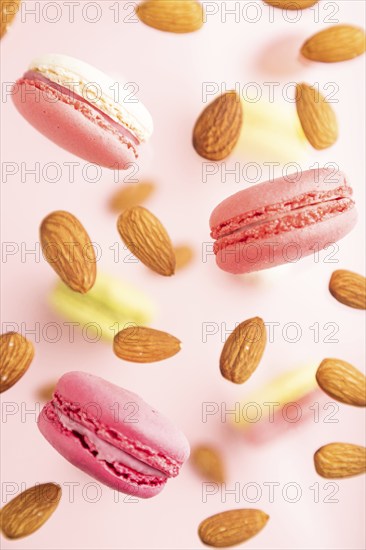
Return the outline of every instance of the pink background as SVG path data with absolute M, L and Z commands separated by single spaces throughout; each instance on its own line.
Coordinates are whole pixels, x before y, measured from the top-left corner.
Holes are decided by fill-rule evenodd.
M 9 483 L 30 486 L 37 482 L 55 481 L 63 485 L 63 499 L 51 519 L 31 537 L 17 541 L 2 540 L 2 548 L 25 549 L 186 549 L 202 547 L 197 535 L 198 523 L 208 515 L 235 507 L 258 507 L 272 516 L 263 532 L 246 546 L 257 549 L 360 549 L 365 547 L 364 502 L 364 477 L 339 481 L 338 503 L 322 502 L 332 489 L 314 472 L 312 456 L 318 447 L 333 440 L 364 444 L 365 420 L 364 411 L 340 405 L 333 424 L 314 420 L 267 444 L 257 447 L 248 443 L 217 416 L 201 422 L 202 402 L 224 403 L 230 409 L 250 392 L 277 374 L 305 364 L 316 365 L 326 356 L 343 358 L 363 370 L 365 314 L 338 304 L 326 290 L 331 272 L 338 267 L 364 273 L 364 193 L 365 185 L 364 142 L 364 57 L 343 64 L 302 64 L 297 58 L 298 48 L 307 37 L 329 24 L 325 20 L 338 6 L 338 21 L 359 24 L 366 18 L 364 1 L 321 2 L 318 24 L 313 10 L 305 11 L 297 23 L 285 21 L 281 11 L 275 10 L 275 23 L 270 23 L 268 7 L 257 1 L 262 13 L 256 24 L 253 10 L 236 22 L 232 16 L 221 22 L 224 2 L 218 2 L 222 12 L 210 17 L 202 30 L 191 35 L 171 35 L 153 30 L 140 23 L 123 22 L 134 2 L 121 2 L 120 22 L 113 22 L 112 1 L 98 2 L 103 15 L 96 25 L 83 20 L 81 7 L 75 9 L 75 22 L 69 25 L 66 7 L 60 0 L 61 20 L 56 23 L 19 17 L 1 45 L 1 82 L 11 82 L 20 77 L 33 57 L 50 52 L 64 53 L 82 59 L 111 74 L 139 84 L 139 97 L 153 114 L 156 133 L 142 154 L 138 179 L 154 179 L 159 190 L 146 205 L 163 220 L 174 241 L 191 243 L 197 252 L 194 265 L 169 280 L 155 275 L 139 264 L 115 263 L 110 246 L 119 241 L 115 215 L 108 211 L 108 199 L 127 175 L 121 174 L 119 183 L 113 181 L 113 173 L 105 170 L 97 183 L 82 181 L 83 160 L 75 170 L 77 180 L 71 184 L 65 163 L 80 161 L 43 138 L 18 115 L 9 98 L 2 98 L 2 162 L 33 164 L 60 163 L 61 179 L 55 184 L 29 176 L 22 183 L 20 171 L 2 183 L 2 241 L 34 249 L 41 219 L 53 209 L 68 209 L 80 219 L 104 252 L 97 267 L 134 283 L 154 299 L 159 309 L 152 326 L 170 331 L 183 341 L 183 352 L 168 361 L 151 365 L 125 364 L 116 358 L 108 344 L 85 342 L 77 332 L 74 343 L 69 343 L 66 331 L 59 342 L 51 343 L 40 337 L 31 369 L 17 385 L 2 395 L 3 407 L 12 402 L 20 411 L 2 418 L 1 444 L 2 503 L 8 502 Z M 353 184 L 360 217 L 357 228 L 340 243 L 336 264 L 324 263 L 325 253 L 316 264 L 312 258 L 254 276 L 236 277 L 217 270 L 213 257 L 201 262 L 201 242 L 209 242 L 208 217 L 217 202 L 249 184 L 229 179 L 223 184 L 219 174 L 202 182 L 202 160 L 191 147 L 192 126 L 203 107 L 201 94 L 202 82 L 227 83 L 228 90 L 238 82 L 281 82 L 275 99 L 281 101 L 282 84 L 295 81 L 318 82 L 321 90 L 329 81 L 338 83 L 336 110 L 340 127 L 340 139 L 334 147 L 321 153 L 307 148 L 300 162 L 304 170 L 316 163 L 336 162 Z M 86 484 L 94 481 L 60 457 L 38 433 L 34 412 L 22 417 L 25 409 L 34 409 L 38 388 L 72 369 L 95 373 L 141 394 L 147 401 L 172 418 L 183 429 L 192 444 L 207 442 L 220 447 L 227 463 L 228 489 L 251 482 L 260 484 L 263 494 L 257 503 L 235 502 L 235 496 L 217 494 L 202 502 L 202 482 L 187 464 L 178 478 L 169 482 L 159 497 L 136 503 L 113 500 L 113 492 L 104 486 L 98 503 L 87 502 L 96 495 L 92 488 L 83 499 Z M 47 297 L 56 277 L 45 261 L 18 253 L 2 261 L 2 332 L 8 329 L 4 324 L 11 322 L 31 328 L 37 323 L 62 322 L 48 306 Z M 236 323 L 256 315 L 281 324 L 258 369 L 245 386 L 233 386 L 219 374 L 218 359 L 225 335 L 219 332 L 202 342 L 202 323 L 213 322 L 232 330 Z M 289 481 L 299 484 L 303 494 L 299 502 L 287 503 L 280 492 Z M 289 343 L 282 335 L 283 326 L 293 321 L 301 326 L 302 336 L 297 343 Z M 329 331 L 322 328 L 327 323 L 338 323 L 338 344 L 323 341 Z M 229 169 L 239 160 L 243 165 L 253 159 L 238 149 L 226 163 Z M 270 503 L 264 482 L 280 482 L 274 501 Z M 316 343 L 309 327 L 320 322 L 320 343 Z M 310 486 L 319 482 L 320 502 L 316 504 Z M 69 498 L 67 482 L 78 482 L 74 499 Z M 26 0 L 27 9 L 34 8 L 35 2 Z M 50 7 L 49 19 L 56 15 Z

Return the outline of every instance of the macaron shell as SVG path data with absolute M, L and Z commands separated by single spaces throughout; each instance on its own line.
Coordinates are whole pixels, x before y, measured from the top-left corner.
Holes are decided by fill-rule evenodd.
M 243 108 L 245 123 L 236 148 L 236 154 L 255 162 L 264 163 L 269 159 L 273 162 L 278 162 L 284 165 L 295 161 L 299 162 L 306 156 L 308 149 L 308 143 L 304 134 L 295 109 L 292 104 L 285 101 L 272 103 L 266 101 L 262 99 L 254 102 L 242 99 Z
M 49 297 L 49 302 L 57 314 L 63 317 L 68 321 L 76 322 L 79 327 L 92 323 L 98 323 L 95 330 L 96 338 L 101 338 L 106 341 L 112 341 L 116 332 L 116 327 L 120 327 L 120 331 L 128 322 L 144 326 L 150 324 L 155 314 L 155 306 L 148 296 L 138 289 L 117 277 L 99 271 L 93 288 L 86 294 L 82 295 L 73 291 L 59 280 Z
M 252 444 L 259 445 L 267 443 L 295 428 L 297 428 L 314 417 L 312 405 L 322 399 L 323 395 L 319 389 L 316 389 L 311 392 L 295 400 L 287 402 L 289 406 L 285 411 L 284 407 L 278 408 L 274 410 L 273 418 L 266 417 L 257 422 L 253 422 L 244 429 L 243 435 L 246 441 L 250 441 Z
M 210 219 L 210 225 L 211 229 L 228 220 L 247 212 L 258 209 L 262 207 L 293 199 L 295 197 L 313 191 L 327 191 L 344 185 L 346 181 L 344 174 L 338 171 L 323 168 L 318 170 L 309 170 L 298 174 L 294 174 L 261 183 L 240 191 L 226 199 L 217 206 L 212 213 Z
M 57 451 L 72 464 L 102 483 L 115 490 L 141 498 L 150 498 L 155 496 L 161 492 L 165 484 L 154 486 L 150 486 L 146 484 L 139 485 L 131 482 L 127 479 L 115 475 L 105 466 L 103 462 L 97 460 L 91 453 L 84 449 L 78 438 L 69 436 L 67 432 L 63 430 L 60 424 L 49 420 L 46 415 L 41 413 L 38 419 L 38 426 L 42 434 Z
M 55 389 L 66 401 L 79 403 L 83 407 L 92 403 L 97 404 L 94 408 L 88 406 L 88 415 L 95 414 L 100 423 L 111 428 L 127 437 L 151 448 L 157 453 L 165 455 L 181 464 L 188 458 L 190 450 L 188 441 L 182 432 L 168 419 L 145 402 L 137 395 L 96 376 L 82 372 L 71 372 L 62 376 Z
M 84 91 L 87 97 L 91 94 L 94 86 L 98 88 L 94 98 L 94 104 L 113 118 L 118 113 L 126 127 L 138 135 L 140 140 L 145 141 L 150 137 L 153 131 L 153 123 L 151 115 L 142 103 L 135 97 L 131 93 L 129 84 L 112 78 L 96 68 L 85 62 L 75 58 L 61 54 L 45 54 L 32 60 L 28 70 L 35 70 L 40 74 L 63 86 L 69 87 L 84 98 Z
M 226 247 L 217 253 L 216 258 L 217 265 L 223 270 L 233 274 L 239 274 L 262 270 L 286 263 L 298 261 L 302 258 L 321 250 L 326 246 L 339 240 L 352 230 L 357 220 L 357 209 L 353 208 L 331 219 L 302 228 L 290 231 L 268 238 L 247 243 L 236 243 Z
M 114 132 L 108 130 L 103 119 L 97 116 L 92 120 L 86 116 L 71 104 L 69 98 L 66 102 L 62 101 L 61 94 L 57 94 L 60 100 L 51 99 L 43 92 L 34 86 L 18 82 L 13 89 L 13 100 L 17 109 L 23 117 L 41 133 L 61 147 L 87 161 L 111 169 L 126 169 L 136 158 L 134 149 L 121 141 Z M 91 115 L 94 110 L 90 109 Z

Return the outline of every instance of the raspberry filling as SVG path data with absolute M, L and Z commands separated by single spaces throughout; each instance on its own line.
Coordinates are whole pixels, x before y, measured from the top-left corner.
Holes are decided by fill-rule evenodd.
M 311 192 L 300 195 L 290 200 L 266 206 L 241 214 L 222 223 L 212 229 L 211 236 L 215 239 L 214 250 L 215 254 L 230 245 L 240 243 L 247 243 L 275 236 L 296 229 L 300 229 L 327 220 L 353 208 L 355 202 L 351 199 L 352 189 L 347 186 L 342 186 L 332 190 L 321 192 Z
M 181 463 L 161 452 L 156 451 L 147 445 L 134 439 L 129 438 L 118 431 L 105 425 L 98 419 L 91 417 L 79 403 L 71 403 L 65 400 L 57 391 L 51 402 L 46 405 L 45 414 L 48 421 L 55 422 L 60 430 L 67 436 L 78 438 L 82 446 L 116 475 L 137 484 L 158 485 L 165 484 L 168 477 L 175 477 L 179 472 Z
M 50 103 L 54 102 L 58 100 L 71 106 L 85 116 L 89 120 L 105 130 L 111 133 L 125 145 L 133 149 L 136 159 L 138 156 L 136 148 L 140 143 L 136 136 L 131 133 L 127 128 L 112 119 L 91 103 L 70 90 L 59 85 L 53 82 L 34 71 L 28 71 L 21 79 L 17 81 L 17 85 L 23 85 L 36 88 L 46 95 L 49 99 Z

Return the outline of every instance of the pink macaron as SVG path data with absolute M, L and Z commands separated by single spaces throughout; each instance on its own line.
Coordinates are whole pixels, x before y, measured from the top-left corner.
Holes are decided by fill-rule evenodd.
M 41 432 L 54 448 L 70 462 L 96 479 L 114 489 L 141 498 L 149 498 L 158 494 L 164 487 L 168 478 L 177 476 L 190 451 L 188 441 L 182 432 L 170 421 L 135 394 L 93 375 L 81 372 L 71 372 L 62 376 L 55 389 L 52 400 L 45 405 L 38 418 L 38 425 Z
M 302 258 L 322 249 L 344 237 L 355 226 L 357 215 L 351 189 L 343 173 L 325 169 L 306 171 L 259 184 L 238 192 L 225 200 L 216 207 L 210 217 L 211 236 L 215 239 L 214 248 L 217 265 L 225 271 L 235 274 L 247 273 L 264 269 L 290 262 L 294 263 Z
M 48 54 L 33 60 L 26 73 L 13 86 L 12 95 L 15 106 L 25 119 L 44 135 L 63 148 L 89 162 L 113 169 L 126 169 L 138 156 L 138 148 L 141 143 L 148 140 L 153 130 L 152 118 L 146 108 L 131 93 L 131 85 L 118 82 L 86 63 L 64 55 Z

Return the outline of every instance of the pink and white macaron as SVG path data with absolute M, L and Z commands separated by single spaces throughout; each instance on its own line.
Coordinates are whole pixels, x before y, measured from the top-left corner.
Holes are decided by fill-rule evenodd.
M 357 216 L 351 188 L 343 173 L 326 169 L 306 171 L 259 184 L 238 192 L 225 200 L 216 207 L 210 217 L 211 236 L 215 239 L 214 248 L 217 265 L 225 271 L 235 274 L 252 272 L 299 260 L 339 240 L 352 230 L 356 222 Z
M 13 86 L 12 95 L 15 106 L 25 119 L 44 135 L 63 148 L 89 162 L 113 169 L 124 169 L 138 157 L 138 148 L 140 143 L 148 140 L 154 130 L 151 116 L 145 107 L 135 97 L 131 97 L 131 87 L 113 79 L 86 63 L 68 56 L 55 54 L 48 54 L 35 59 L 30 65 L 28 71 Z
M 163 488 L 169 478 L 177 476 L 181 467 L 189 456 L 190 450 L 188 442 L 183 433 L 170 421 L 135 394 L 93 375 L 81 372 L 71 372 L 62 376 L 55 389 L 52 400 L 45 405 L 38 418 L 38 425 L 41 432 L 54 448 L 70 462 L 99 481 L 116 490 L 141 498 L 149 498 L 158 494 Z

